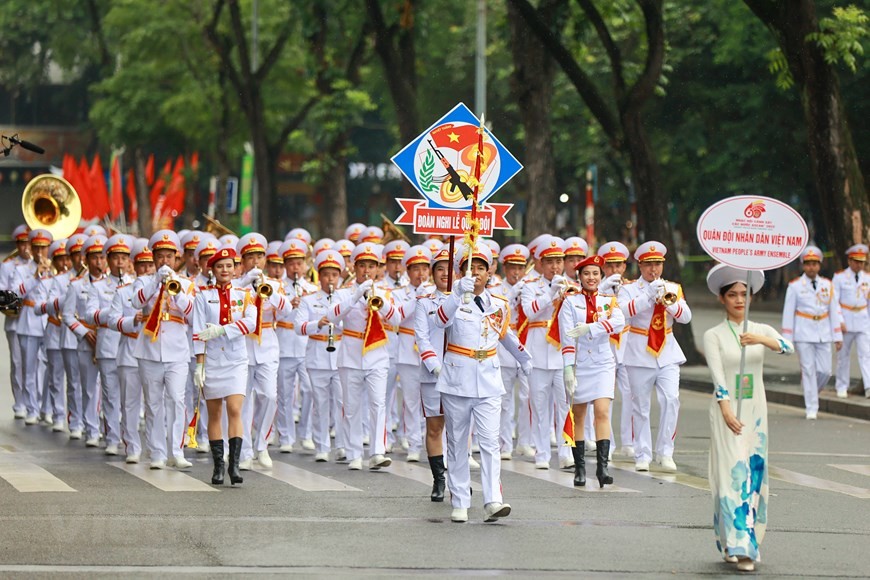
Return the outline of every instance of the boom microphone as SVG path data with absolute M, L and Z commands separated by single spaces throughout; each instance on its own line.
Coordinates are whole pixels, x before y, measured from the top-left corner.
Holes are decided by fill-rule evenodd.
M 31 143 L 27 141 L 18 139 L 17 134 L 9 138 L 10 142 L 19 145 L 23 148 L 39 154 L 44 154 L 45 150 L 41 147 L 35 144 Z

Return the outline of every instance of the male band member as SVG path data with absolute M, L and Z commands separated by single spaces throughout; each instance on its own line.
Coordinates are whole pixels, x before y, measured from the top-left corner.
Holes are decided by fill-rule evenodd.
M 332 307 L 340 284 L 340 274 L 344 266 L 344 258 L 336 250 L 324 250 L 315 255 L 315 263 L 321 290 L 303 296 L 294 312 L 294 329 L 297 334 L 308 337 L 305 361 L 312 391 L 312 436 L 315 447 L 315 461 L 324 462 L 328 460 L 331 447 L 329 432 L 330 415 L 335 423 L 335 459 L 340 460 L 345 458 L 345 425 L 342 419 L 342 396 L 337 364 L 337 349 L 342 339 L 341 325 L 328 322 L 327 313 Z
M 209 234 L 195 230 L 191 230 L 184 233 L 179 232 L 179 239 L 181 243 L 183 264 L 177 271 L 178 276 L 189 280 L 194 283 L 194 294 L 199 285 L 196 283 L 201 273 L 199 262 L 196 257 L 196 250 L 198 246 Z M 197 389 L 194 384 L 193 379 L 196 364 L 193 349 L 193 342 L 192 338 L 193 332 L 191 325 L 187 325 L 189 347 L 191 355 L 188 374 L 185 389 L 185 409 L 188 417 L 192 417 L 194 407 L 197 400 Z M 208 448 L 202 449 L 197 446 L 197 453 L 208 453 Z
M 359 240 L 360 235 L 366 227 L 365 224 L 359 223 L 351 223 L 346 229 L 344 233 L 344 238 L 356 245 Z
M 13 398 L 13 411 L 15 419 L 23 419 L 27 416 L 22 390 L 23 381 L 21 373 L 21 348 L 16 330 L 20 313 L 20 308 L 18 312 L 4 312 L 5 316 L 4 328 L 10 353 L 10 382 Z M 29 231 L 26 225 L 19 225 L 13 231 L 12 237 L 15 242 L 17 255 L 7 257 L 0 267 L 0 290 L 15 291 L 12 285 L 12 277 L 17 267 L 25 265 L 31 262 L 30 244 L 28 235 Z
M 83 418 L 82 391 L 78 351 L 79 345 L 79 340 L 77 336 L 66 324 L 63 319 L 63 305 L 72 282 L 88 273 L 83 254 L 83 246 L 88 237 L 84 233 L 71 235 L 68 240 L 67 249 L 72 262 L 70 271 L 54 277 L 54 290 L 56 294 L 52 302 L 47 305 L 47 312 L 49 316 L 53 316 L 61 321 L 60 334 L 61 349 L 67 382 L 66 389 L 66 406 L 70 439 L 75 440 L 81 439 L 84 426 Z
M 188 231 L 184 236 L 179 235 L 180 240 L 183 248 L 183 256 L 184 263 L 183 268 L 179 271 L 179 275 L 194 281 L 201 272 L 200 264 L 196 257 L 196 249 L 201 241 L 211 235 L 197 230 Z
M 818 247 L 808 245 L 800 255 L 804 274 L 789 283 L 783 308 L 782 335 L 793 342 L 799 358 L 806 410 L 806 419 L 816 420 L 819 405 L 817 396 L 831 376 L 831 342 L 835 343 L 837 351 L 841 349 L 843 339 L 839 308 L 834 296 L 834 290 L 831 280 L 820 276 L 822 253 Z
M 499 438 L 499 419 L 504 387 L 499 369 L 496 346 L 500 341 L 518 361 L 526 373 L 531 373 L 531 358 L 510 330 L 510 309 L 506 300 L 492 295 L 486 290 L 492 258 L 491 248 L 478 242 L 471 253 L 465 246 L 457 255 L 456 271 L 465 271 L 465 260 L 472 260 L 471 273 L 457 282 L 453 292 L 436 311 L 435 324 L 445 329 L 448 342 L 437 384 L 445 414 L 447 434 L 448 482 L 453 505 L 452 522 L 462 523 L 468 520 L 467 511 L 471 504 L 468 438 L 472 422 L 481 450 L 481 475 L 483 491 L 484 521 L 491 522 L 510 514 L 511 507 L 503 501 L 500 477 Z M 466 305 L 465 294 L 471 294 L 472 298 Z
M 343 257 L 345 265 L 341 273 L 341 281 L 348 280 L 353 277 L 352 268 L 351 256 L 355 246 L 355 244 L 349 240 L 343 239 L 337 241 L 335 248 Z
M 287 307 L 280 281 L 266 277 L 261 269 L 265 267 L 266 248 L 268 243 L 265 237 L 257 232 L 243 235 L 235 248 L 241 257 L 244 275 L 238 282 L 238 287 L 251 289 L 251 297 L 257 313 L 257 324 L 246 341 L 249 362 L 247 390 L 242 409 L 242 418 L 244 429 L 240 468 L 249 471 L 255 454 L 259 465 L 268 469 L 273 466 L 268 451 L 268 442 L 278 406 L 277 401 L 277 392 L 279 349 L 278 339 L 275 333 L 276 315 Z
M 71 281 L 62 306 L 62 321 L 78 339 L 78 362 L 81 385 L 82 410 L 86 443 L 87 447 L 97 447 L 99 443 L 99 420 L 98 413 L 99 393 L 97 389 L 96 340 L 96 327 L 86 320 L 86 308 L 93 283 L 103 278 L 106 262 L 103 250 L 107 240 L 105 236 L 97 234 L 89 237 L 84 243 L 82 249 L 87 267 L 87 272 L 78 278 Z M 71 438 L 75 439 L 76 430 L 71 430 Z
M 85 320 L 96 327 L 96 355 L 101 385 L 101 409 L 104 419 L 106 445 L 105 454 L 110 455 L 118 455 L 121 438 L 121 402 L 117 360 L 119 343 L 121 335 L 117 328 L 109 324 L 111 306 L 118 287 L 125 285 L 130 282 L 124 272 L 130 255 L 132 239 L 124 234 L 116 234 L 107 240 L 102 253 L 106 254 L 109 273 L 91 285 L 85 309 Z
M 549 469 L 551 455 L 550 434 L 555 425 L 560 433 L 568 412 L 568 404 L 564 390 L 561 349 L 556 321 L 567 283 L 563 275 L 564 243 L 560 238 L 551 236 L 537 246 L 537 255 L 542 273 L 542 277 L 523 286 L 521 296 L 523 312 L 528 319 L 528 327 L 525 345 L 533 361 L 533 371 L 529 380 L 532 417 L 532 438 L 536 448 L 535 465 L 537 469 Z M 573 468 L 574 464 L 571 448 L 563 442 L 559 445 L 559 468 Z
M 528 379 L 507 349 L 499 344 L 498 351 L 502 378 L 506 392 L 502 399 L 500 439 L 501 459 L 510 460 L 514 449 L 513 436 L 515 430 L 517 435 L 517 450 L 519 455 L 533 456 L 534 452 L 531 448 L 531 410 L 529 400 L 529 384 Z M 512 314 L 511 330 L 517 331 L 515 316 L 521 305 L 521 297 L 522 289 L 525 284 L 522 279 L 529 256 L 529 250 L 520 244 L 510 244 L 501 250 L 499 255 L 504 275 L 501 283 L 491 287 L 490 292 L 507 298 Z M 519 403 L 515 413 L 515 399 Z
M 132 305 L 134 309 L 141 309 L 145 318 L 143 329 L 139 336 L 134 353 L 138 361 L 140 377 L 144 392 L 146 426 L 145 430 L 146 442 L 151 458 L 150 469 L 162 469 L 168 465 L 182 469 L 192 465 L 183 455 L 183 439 L 186 429 L 184 400 L 190 357 L 187 327 L 193 309 L 194 289 L 192 281 L 176 276 L 173 265 L 181 246 L 177 235 L 172 230 L 160 230 L 151 236 L 148 246 L 152 249 L 156 273 L 138 277 L 133 285 Z M 167 463 L 167 454 L 171 455 Z
M 870 399 L 870 315 L 868 315 L 868 301 L 870 301 L 870 275 L 865 270 L 869 246 L 862 244 L 855 244 L 847 250 L 848 267 L 834 275 L 832 282 L 841 310 L 843 341 L 843 347 L 838 351 L 837 360 L 836 387 L 838 397 L 846 399 L 850 378 L 850 356 L 852 345 L 856 344 L 858 363 L 862 374 L 866 397 Z
M 448 279 L 451 266 L 447 248 L 433 254 L 431 266 L 435 291 L 428 295 L 421 297 L 415 309 L 414 318 L 414 327 L 419 354 L 422 364 L 420 380 L 420 393 L 426 425 L 426 450 L 433 478 L 433 486 L 430 498 L 432 502 L 443 502 L 446 489 L 446 469 L 443 452 L 444 413 L 441 404 L 441 395 L 437 390 L 436 385 L 444 359 L 444 328 L 435 324 L 437 310 L 448 296 Z
M 500 244 L 491 238 L 482 238 L 482 242 L 489 246 L 492 251 L 492 263 L 489 274 L 490 274 L 489 287 L 495 287 L 502 283 L 502 277 L 497 273 L 499 262 L 499 257 L 501 250 Z
M 207 266 L 208 261 L 218 250 L 221 244 L 215 237 L 209 234 L 204 234 L 194 253 L 200 268 L 200 270 L 194 281 L 197 290 L 204 289 L 214 283 L 213 276 L 210 270 Z
M 51 262 L 47 257 L 49 246 L 53 240 L 50 233 L 42 228 L 28 232 L 32 257 L 32 262 L 17 267 L 13 273 L 11 286 L 21 299 L 20 313 L 16 331 L 21 350 L 21 358 L 23 385 L 22 394 L 26 415 L 25 424 L 34 425 L 39 422 L 40 408 L 39 369 L 39 352 L 43 349 L 44 323 L 45 316 L 41 309 L 37 310 L 36 305 L 43 302 L 45 286 L 40 281 L 51 276 Z
M 337 361 L 341 383 L 347 429 L 346 436 L 349 469 L 356 470 L 362 469 L 364 394 L 368 393 L 368 410 L 370 418 L 370 452 L 369 469 L 376 470 L 391 465 L 391 459 L 384 456 L 386 448 L 386 395 L 389 355 L 385 347 L 389 339 L 383 325 L 396 322 L 398 312 L 383 291 L 375 287 L 373 277 L 377 274 L 382 247 L 372 243 L 363 243 L 356 247 L 352 256 L 356 278 L 353 286 L 339 292 L 334 306 L 326 315 L 332 324 L 343 323 L 343 337 Z
M 47 360 L 47 381 L 43 388 L 43 408 L 46 413 L 46 418 L 51 420 L 53 432 L 65 431 L 65 421 L 64 366 L 61 345 L 61 322 L 57 313 L 61 297 L 65 294 L 71 262 L 67 250 L 67 240 L 55 240 L 49 247 L 48 255 L 51 260 L 55 275 L 41 280 L 44 287 L 39 293 L 43 300 L 37 306 L 39 310 L 47 315 L 47 323 L 44 335 L 44 342 Z
M 632 391 L 635 452 L 635 467 L 637 471 L 648 471 L 652 455 L 650 416 L 651 392 L 655 388 L 660 408 L 659 429 L 655 447 L 657 467 L 664 471 L 676 471 L 673 454 L 679 409 L 679 367 L 687 360 L 671 332 L 674 322 L 685 324 L 690 323 L 692 315 L 679 285 L 661 279 L 667 248 L 659 242 L 649 241 L 639 246 L 634 255 L 639 265 L 641 279 L 622 287 L 618 297 L 619 306 L 631 328 L 626 338 L 626 349 L 624 359 Z
M 419 462 L 423 444 L 423 411 L 420 392 L 421 376 L 420 356 L 416 341 L 414 328 L 415 312 L 420 298 L 431 293 L 432 287 L 428 282 L 431 256 L 425 246 L 412 246 L 405 251 L 402 262 L 410 283 L 392 292 L 393 299 L 398 308 L 400 321 L 396 338 L 398 343 L 396 360 L 397 374 L 402 390 L 402 432 L 403 440 L 408 442 L 407 462 Z
M 619 430 L 620 438 L 620 446 L 613 456 L 629 459 L 633 459 L 635 455 L 632 425 L 631 421 L 632 417 L 631 389 L 624 361 L 624 356 L 626 340 L 625 335 L 629 330 L 627 323 L 621 331 L 610 335 L 610 345 L 616 361 L 616 383 L 621 402 L 621 409 Z M 598 251 L 598 255 L 604 259 L 603 272 L 604 279 L 599 287 L 599 295 L 618 295 L 621 285 L 631 283 L 624 277 L 630 252 L 625 245 L 617 241 L 610 241 L 603 244 Z
M 131 464 L 139 463 L 142 448 L 139 430 L 139 418 L 142 407 L 142 385 L 138 370 L 138 361 L 134 353 L 145 317 L 140 310 L 132 308 L 134 284 L 130 283 L 117 287 L 108 317 L 108 325 L 121 333 L 117 355 L 117 370 L 121 409 L 121 435 L 125 445 L 126 463 Z M 155 271 L 153 254 L 148 246 L 148 239 L 141 238 L 133 241 L 131 248 L 131 256 L 136 276 L 153 275 Z
M 310 417 L 312 390 L 310 379 L 305 363 L 306 353 L 309 340 L 307 336 L 296 334 L 294 320 L 302 298 L 317 291 L 316 287 L 305 279 L 305 257 L 307 248 L 303 240 L 292 238 L 283 243 L 279 249 L 286 275 L 281 283 L 290 307 L 279 313 L 276 332 L 279 343 L 279 356 L 277 395 L 278 408 L 276 422 L 281 453 L 291 453 L 299 434 L 302 441 L 302 448 L 306 450 L 315 450 L 315 442 L 308 437 L 311 427 Z M 301 415 L 298 429 L 294 421 L 297 397 L 297 383 L 301 399 L 304 419 Z
M 397 391 L 400 387 L 398 376 L 398 351 L 399 347 L 398 332 L 398 326 L 387 324 L 385 329 L 389 336 L 387 347 L 390 359 L 390 369 L 388 374 L 386 399 L 387 403 L 387 421 L 390 428 L 388 432 L 387 452 L 392 451 L 400 417 L 400 407 L 398 403 Z M 404 256 L 410 245 L 402 240 L 392 240 L 384 246 L 380 261 L 383 268 L 383 276 L 375 283 L 386 290 L 394 291 L 407 284 L 407 279 L 404 273 L 403 262 Z M 409 444 L 407 436 L 403 435 L 400 439 L 400 444 L 403 449 L 408 450 Z

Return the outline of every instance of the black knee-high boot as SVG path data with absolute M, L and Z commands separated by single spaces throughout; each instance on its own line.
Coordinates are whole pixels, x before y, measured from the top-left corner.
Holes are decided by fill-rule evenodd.
M 436 502 L 444 502 L 446 484 L 445 475 L 446 470 L 445 468 L 443 455 L 436 456 L 429 457 L 429 462 L 433 477 L 433 485 L 430 497 L 431 501 Z
M 214 468 L 211 483 L 215 485 L 223 485 L 224 481 L 224 471 L 225 467 L 224 456 L 224 443 L 222 439 L 220 440 L 210 440 L 209 444 L 213 460 L 213 464 Z
M 229 461 L 228 474 L 232 484 L 239 484 L 243 483 L 243 478 L 240 473 L 239 468 L 242 439 L 241 437 L 234 437 L 229 439 Z
M 585 486 L 586 482 L 585 449 L 585 441 L 575 441 L 575 447 L 572 448 L 572 452 L 575 464 L 574 465 L 574 486 Z
M 613 484 L 613 479 L 608 470 L 610 443 L 610 439 L 604 439 L 596 442 L 596 457 L 597 463 L 596 474 L 600 487 L 603 488 L 605 484 Z

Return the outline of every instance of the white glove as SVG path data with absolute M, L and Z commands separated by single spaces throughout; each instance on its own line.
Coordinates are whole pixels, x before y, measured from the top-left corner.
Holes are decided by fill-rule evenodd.
M 523 363 L 522 362 L 520 369 L 524 376 L 529 377 L 532 373 L 533 365 L 532 367 L 532 362 L 530 360 Z
M 566 333 L 566 335 L 572 338 L 577 338 L 585 335 L 590 332 L 590 325 L 585 323 L 578 323 L 576 326 L 570 329 Z
M 254 268 L 245 273 L 239 280 L 239 285 L 243 287 L 253 284 L 262 273 L 262 269 Z
M 622 278 L 621 274 L 613 274 L 603 280 L 600 284 L 598 289 L 600 293 L 605 294 L 609 294 L 614 292 L 614 290 L 620 286 Z
M 511 288 L 508 292 L 507 298 L 512 301 L 519 297 L 525 284 L 525 280 L 520 280 L 513 286 Z
M 575 391 L 576 385 L 575 364 L 565 366 L 563 370 L 564 386 L 566 395 L 569 403 L 572 403 Z
M 198 333 L 197 338 L 201 341 L 206 342 L 212 339 L 225 335 L 226 331 L 224 327 L 220 325 L 215 325 L 208 322 L 206 328 Z
M 565 288 L 565 283 L 566 279 L 562 276 L 554 276 L 551 282 L 550 289 L 550 295 L 552 299 L 556 299 Z
M 442 371 L 442 367 L 443 366 L 439 365 L 438 366 L 434 368 L 432 372 L 436 378 L 440 377 L 441 371 Z
M 661 279 L 657 279 L 647 284 L 647 294 L 651 300 L 655 301 L 660 291 L 659 289 L 665 286 L 665 281 Z
M 195 385 L 198 389 L 202 389 L 205 384 L 205 372 L 204 363 L 197 363 L 194 374 L 193 379 Z
M 367 280 L 360 284 L 359 284 L 354 294 L 354 301 L 358 301 L 363 298 L 366 293 L 372 289 L 374 283 L 373 280 Z
M 159 268 L 157 272 L 158 278 L 162 279 L 175 274 L 174 270 L 168 265 L 164 265 Z
M 467 275 L 459 280 L 458 289 L 463 293 L 469 293 L 474 291 L 475 281 L 475 277 Z

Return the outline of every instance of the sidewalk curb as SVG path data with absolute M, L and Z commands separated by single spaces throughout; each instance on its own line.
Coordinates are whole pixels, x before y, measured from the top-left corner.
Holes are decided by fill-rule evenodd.
M 837 415 L 870 421 L 870 406 L 852 403 L 847 400 L 819 397 L 819 411 Z M 782 404 L 802 409 L 806 408 L 802 394 L 792 393 L 774 389 L 766 388 L 767 402 Z M 687 378 L 681 378 L 679 387 L 698 392 L 703 392 L 712 395 L 712 387 L 710 382 Z

